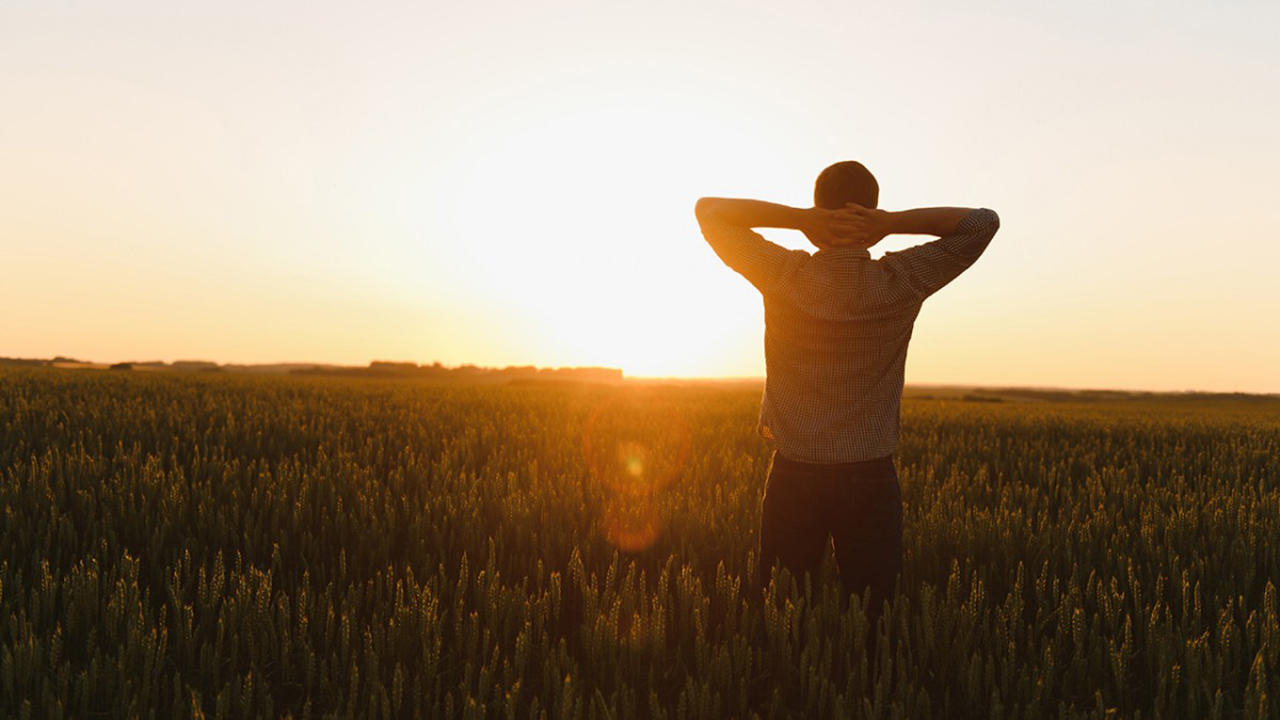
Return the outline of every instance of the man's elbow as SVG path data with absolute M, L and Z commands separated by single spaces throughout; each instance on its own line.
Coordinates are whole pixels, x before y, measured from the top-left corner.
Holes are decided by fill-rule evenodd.
M 698 199 L 695 205 L 695 215 L 700 223 L 704 223 L 712 217 L 716 213 L 719 202 L 717 198 L 707 197 L 703 197 Z
M 1000 227 L 1000 219 L 998 215 L 994 210 L 987 208 L 982 208 L 980 211 L 983 215 L 982 219 L 987 228 L 993 236 Z

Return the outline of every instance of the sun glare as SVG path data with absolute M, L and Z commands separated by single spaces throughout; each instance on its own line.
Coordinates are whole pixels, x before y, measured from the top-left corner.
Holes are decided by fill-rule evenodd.
M 466 164 L 460 168 L 453 222 L 473 255 L 486 291 L 537 325 L 537 357 L 562 358 L 574 363 L 619 366 L 631 375 L 705 374 L 713 365 L 697 355 L 699 346 L 706 343 L 707 328 L 690 314 L 689 289 L 703 286 L 709 256 L 691 212 L 695 198 L 724 183 L 752 134 L 725 104 L 721 108 L 687 88 L 658 90 L 637 80 L 636 84 L 594 89 L 568 87 L 540 98 L 535 108 L 509 104 L 493 108 L 504 120 L 481 121 L 466 142 Z M 782 160 L 765 152 L 753 158 L 765 176 Z M 768 122 L 767 110 L 752 122 Z

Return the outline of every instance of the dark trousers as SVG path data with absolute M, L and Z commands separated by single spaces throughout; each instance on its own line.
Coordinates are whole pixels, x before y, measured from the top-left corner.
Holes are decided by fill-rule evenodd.
M 874 620 L 880 616 L 883 602 L 890 599 L 903 565 L 903 519 L 901 493 L 892 457 L 843 464 L 812 464 L 790 460 L 775 451 L 763 499 L 760 541 L 760 583 L 766 587 L 774 567 L 780 565 L 788 569 L 802 588 L 806 572 L 816 581 L 819 567 L 833 543 L 844 594 L 870 592 L 866 599 L 867 615 Z

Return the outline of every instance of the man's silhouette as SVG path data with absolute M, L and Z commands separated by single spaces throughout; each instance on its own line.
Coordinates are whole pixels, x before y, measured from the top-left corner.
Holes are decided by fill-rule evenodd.
M 989 209 L 931 208 L 891 212 L 877 209 L 879 185 L 864 165 L 850 161 L 829 166 L 816 179 L 813 208 L 795 208 L 753 200 L 701 198 L 695 211 L 706 240 L 725 263 L 752 283 L 764 295 L 766 379 L 758 432 L 776 445 L 762 503 L 759 582 L 765 586 L 779 563 L 803 584 L 805 572 L 815 575 L 832 541 L 844 593 L 869 591 L 868 614 L 874 620 L 891 597 L 903 563 L 901 494 L 893 459 L 899 436 L 899 414 L 906 356 L 913 325 L 925 299 L 954 279 L 980 256 L 999 227 L 998 215 Z M 800 229 L 818 249 L 817 253 L 781 248 L 752 230 L 759 227 Z M 873 260 L 867 249 L 888 234 L 934 235 L 939 239 Z

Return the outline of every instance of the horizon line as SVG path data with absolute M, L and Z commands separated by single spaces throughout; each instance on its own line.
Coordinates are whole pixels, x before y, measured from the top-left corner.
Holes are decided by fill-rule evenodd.
M 625 381 L 656 382 L 665 381 L 682 382 L 763 383 L 766 379 L 764 375 L 686 375 L 630 374 L 625 368 L 600 365 L 571 365 L 545 366 L 533 364 L 483 365 L 472 363 L 448 365 L 436 360 L 426 363 L 410 360 L 371 359 L 363 365 L 321 361 L 223 362 L 214 360 L 185 358 L 173 359 L 125 360 L 110 362 L 57 355 L 47 358 L 30 358 L 0 355 L 0 364 L 5 360 L 27 362 L 74 362 L 96 365 L 161 363 L 168 365 L 183 363 L 207 363 L 222 367 L 237 367 L 308 366 L 357 369 L 370 367 L 374 363 L 403 363 L 429 368 L 436 364 L 445 369 L 460 369 L 466 367 L 497 371 L 509 368 L 564 369 L 599 369 L 618 370 Z M 1211 390 L 1187 388 L 1177 390 L 1141 388 L 1107 388 L 1095 386 L 1026 384 L 986 384 L 969 382 L 907 381 L 903 387 L 928 388 L 1012 389 L 1042 391 L 1147 393 L 1152 394 L 1191 394 L 1246 395 L 1280 398 L 1280 391 Z

